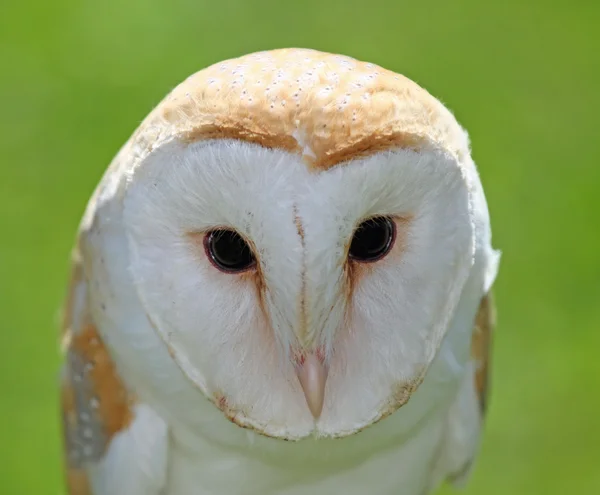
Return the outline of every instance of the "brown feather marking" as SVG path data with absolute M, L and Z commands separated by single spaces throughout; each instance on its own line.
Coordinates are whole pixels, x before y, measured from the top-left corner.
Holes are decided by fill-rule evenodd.
M 66 372 L 62 383 L 61 398 L 66 464 L 66 482 L 69 495 L 91 495 L 91 490 L 85 467 L 87 463 L 98 461 L 105 453 L 110 441 L 115 434 L 129 426 L 133 418 L 131 410 L 132 396 L 126 390 L 94 324 L 88 324 L 78 334 L 67 330 L 68 342 Z
M 475 387 L 480 406 L 481 414 L 485 414 L 488 400 L 490 381 L 492 334 L 495 323 L 494 307 L 492 295 L 489 293 L 482 298 L 476 317 L 472 336 L 471 349 L 471 355 L 474 360 L 476 365 L 475 376 Z
M 482 297 L 475 319 L 472 335 L 471 348 L 471 356 L 476 366 L 474 374 L 474 383 L 479 405 L 480 416 L 483 422 L 488 404 L 490 387 L 491 356 L 492 348 L 492 335 L 495 325 L 495 309 L 491 292 Z M 448 474 L 448 480 L 453 483 L 460 483 L 469 473 L 475 458 L 471 455 L 459 469 L 454 472 Z
M 92 492 L 86 470 L 86 466 L 101 459 L 114 435 L 128 426 L 133 418 L 131 407 L 134 397 L 127 393 L 110 356 L 95 326 L 91 323 L 87 298 L 87 291 L 85 275 L 80 256 L 76 248 L 73 257 L 73 265 L 69 289 L 63 316 L 63 324 L 61 334 L 62 346 L 66 359 L 61 388 L 61 403 L 63 422 L 63 432 L 65 467 L 65 481 L 68 495 L 91 495 Z
M 298 303 L 299 321 L 298 337 L 302 340 L 302 344 L 308 347 L 310 344 L 311 335 L 309 335 L 308 320 L 306 312 L 306 255 L 305 250 L 306 244 L 304 227 L 295 204 L 293 209 L 294 217 L 294 221 L 301 244 L 302 248 L 302 259 L 301 286 Z
M 129 426 L 132 419 L 131 407 L 133 398 L 128 394 L 109 354 L 101 339 L 96 328 L 93 324 L 88 324 L 82 332 L 73 335 L 70 350 L 76 353 L 86 362 L 93 366 L 89 372 L 93 387 L 94 396 L 98 399 L 98 405 L 99 415 L 109 439 L 117 433 Z
M 68 342 L 66 372 L 63 380 L 61 392 L 61 403 L 63 414 L 63 428 L 66 465 L 66 483 L 69 495 L 91 495 L 91 490 L 86 470 L 86 463 L 95 462 L 102 457 L 115 434 L 128 427 L 133 418 L 131 408 L 133 397 L 127 393 L 109 354 L 93 324 L 87 324 L 78 334 L 67 330 Z

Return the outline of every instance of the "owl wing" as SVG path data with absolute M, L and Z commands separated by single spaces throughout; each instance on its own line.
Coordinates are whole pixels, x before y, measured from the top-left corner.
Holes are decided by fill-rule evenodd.
M 480 444 L 481 431 L 484 423 L 488 401 L 489 391 L 492 344 L 492 335 L 495 325 L 495 311 L 492 294 L 488 293 L 481 300 L 475 320 L 471 341 L 471 358 L 470 369 L 465 377 L 455 403 L 451 407 L 448 417 L 447 434 L 440 457 L 440 464 L 445 475 L 452 484 L 460 486 L 464 484 L 469 475 Z
M 61 379 L 61 399 L 67 491 L 68 495 L 150 495 L 160 493 L 164 486 L 167 458 L 167 428 L 165 422 L 147 405 L 138 402 L 122 381 L 89 311 L 87 282 L 81 261 L 76 253 L 73 265 L 71 282 L 64 314 L 62 333 L 62 345 L 65 358 Z

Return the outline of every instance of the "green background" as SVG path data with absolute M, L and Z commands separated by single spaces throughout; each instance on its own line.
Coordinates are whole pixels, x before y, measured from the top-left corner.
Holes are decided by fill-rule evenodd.
M 62 483 L 57 396 L 58 351 L 57 317 L 67 278 L 69 251 L 84 206 L 107 163 L 147 113 L 179 80 L 213 62 L 257 50 L 288 46 L 310 47 L 354 56 L 408 75 L 446 103 L 469 132 L 491 210 L 495 246 L 504 252 L 496 290 L 500 321 L 495 342 L 493 393 L 483 449 L 466 494 L 600 494 L 600 183 L 598 127 L 600 59 L 599 2 L 501 1 L 353 1 L 303 0 L 294 1 L 88 0 L 29 1 L 3 0 L 0 4 L 0 458 L 0 492 L 8 494 L 61 494 Z

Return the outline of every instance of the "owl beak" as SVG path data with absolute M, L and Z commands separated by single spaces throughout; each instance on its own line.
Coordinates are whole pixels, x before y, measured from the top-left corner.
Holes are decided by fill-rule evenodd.
M 317 419 L 320 417 L 322 410 L 324 401 L 325 385 L 327 377 L 327 369 L 322 360 L 312 353 L 308 353 L 297 367 L 297 375 L 305 396 L 307 404 L 314 418 Z

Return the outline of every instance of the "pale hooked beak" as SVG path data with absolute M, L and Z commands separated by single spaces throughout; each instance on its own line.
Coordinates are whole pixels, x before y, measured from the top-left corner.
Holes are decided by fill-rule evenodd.
M 297 375 L 305 396 L 307 404 L 314 418 L 318 419 L 322 411 L 324 401 L 325 385 L 327 377 L 327 369 L 323 362 L 313 353 L 307 353 L 302 361 L 297 364 Z

